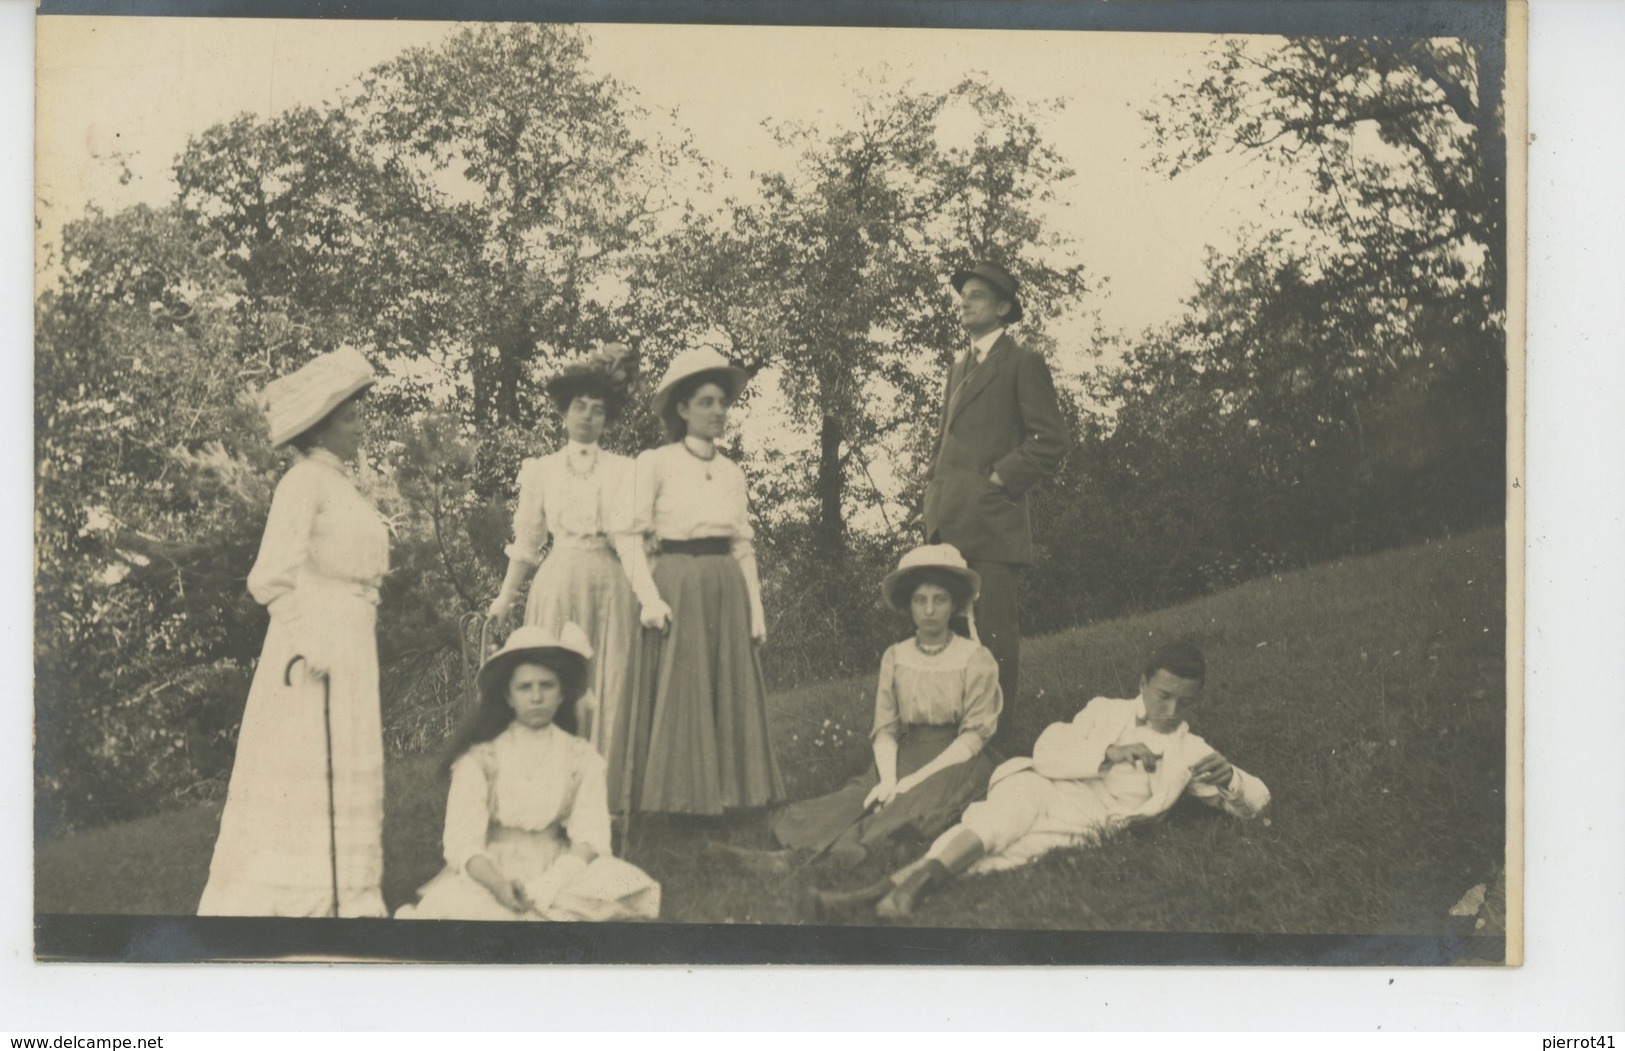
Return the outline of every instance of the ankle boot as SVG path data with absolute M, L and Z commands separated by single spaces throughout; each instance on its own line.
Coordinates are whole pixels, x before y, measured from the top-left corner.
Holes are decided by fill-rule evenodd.
M 816 920 L 828 919 L 832 914 L 869 905 L 884 897 L 895 890 L 897 885 L 888 877 L 867 886 L 852 891 L 812 891 L 811 900 Z
M 908 918 L 917 902 L 931 886 L 947 881 L 949 873 L 946 867 L 939 861 L 932 859 L 879 901 L 875 909 L 876 915 L 884 919 L 892 920 Z

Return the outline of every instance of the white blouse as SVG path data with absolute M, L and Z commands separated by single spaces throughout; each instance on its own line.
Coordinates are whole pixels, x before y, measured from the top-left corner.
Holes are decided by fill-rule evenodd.
M 641 604 L 646 606 L 659 597 L 645 559 L 642 534 L 633 526 L 635 471 L 632 459 L 572 441 L 551 455 L 524 459 L 519 475 L 519 495 L 514 518 L 514 540 L 505 549 L 509 559 L 534 565 L 538 561 L 540 549 L 551 534 L 556 547 L 607 544 L 613 547 Z
M 879 673 L 872 738 L 885 734 L 898 737 L 904 724 L 956 726 L 975 755 L 995 733 L 1003 702 L 997 663 L 987 648 L 956 634 L 942 652 L 930 656 L 922 652 L 912 638 L 891 646 L 884 654 Z
M 595 446 L 571 442 L 548 456 L 524 459 L 518 478 L 519 496 L 514 518 L 514 541 L 505 549 L 509 557 L 534 564 L 550 533 L 556 538 L 587 538 L 632 533 L 633 461 Z
M 719 452 L 709 460 L 701 460 L 680 441 L 643 452 L 636 459 L 633 529 L 660 540 L 687 540 L 720 537 L 731 538 L 730 553 L 740 563 L 750 597 L 753 632 L 760 633 L 765 627 L 754 545 L 754 530 L 749 517 L 749 493 L 745 474 L 739 466 Z
M 283 476 L 275 492 L 256 561 L 247 578 L 248 589 L 256 601 L 267 606 L 302 589 L 313 590 L 336 587 L 376 600 L 377 590 L 389 568 L 389 528 L 371 503 L 359 492 L 340 459 L 320 447 L 302 456 Z
M 460 871 L 471 858 L 485 853 L 491 826 L 541 833 L 559 824 L 570 845 L 588 845 L 600 856 L 611 856 L 611 826 L 607 798 L 607 765 L 594 746 L 552 724 L 537 731 L 515 722 L 493 740 L 473 746 L 453 763 L 443 840 L 446 863 Z
M 634 505 L 634 528 L 662 539 L 685 540 L 712 537 L 730 537 L 738 541 L 753 542 L 754 530 L 750 522 L 748 486 L 742 468 L 719 452 L 708 462 L 691 453 L 681 441 L 642 452 L 636 461 L 636 499 Z

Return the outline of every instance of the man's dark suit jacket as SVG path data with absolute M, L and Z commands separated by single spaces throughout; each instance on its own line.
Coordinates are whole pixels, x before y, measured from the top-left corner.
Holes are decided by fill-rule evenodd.
M 1006 331 L 960 385 L 964 359 L 956 360 L 946 384 L 936 457 L 928 477 L 924 506 L 927 540 L 951 543 L 967 558 L 1030 565 L 1034 553 L 1026 492 L 1058 468 L 1068 449 L 1069 439 L 1049 368 L 1043 357 L 1022 347 Z M 1003 484 L 996 487 L 988 478 L 996 470 Z

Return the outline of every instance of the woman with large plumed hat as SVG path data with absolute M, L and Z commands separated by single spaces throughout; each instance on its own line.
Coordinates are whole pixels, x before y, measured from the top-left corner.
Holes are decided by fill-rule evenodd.
M 641 536 L 632 526 L 633 461 L 603 449 L 599 442 L 605 427 L 622 412 L 636 377 L 636 358 L 628 345 L 613 342 L 563 369 L 545 385 L 564 423 L 565 443 L 549 455 L 524 460 L 518 478 L 519 492 L 505 578 L 488 612 L 500 624 L 506 620 L 527 577 L 533 574 L 522 622 L 557 632 L 568 622 L 583 627 L 594 650 L 606 656 L 594 664 L 591 681 L 581 699 L 581 732 L 603 754 L 610 755 L 614 727 L 635 686 L 641 621 L 664 624 L 667 612 L 649 572 Z M 551 547 L 544 561 L 539 553 L 551 537 Z
M 446 868 L 420 891 L 419 902 L 396 911 L 399 919 L 534 920 L 605 920 L 658 918 L 661 887 L 641 869 L 612 856 L 605 762 L 589 742 L 575 736 L 574 703 L 587 687 L 594 652 L 583 630 L 568 622 L 557 632 L 537 626 L 521 626 L 483 665 L 478 676 L 480 706 L 459 730 L 448 766 L 450 779 L 443 838 Z
M 622 767 L 631 809 L 656 812 L 717 815 L 733 809 L 760 807 L 784 798 L 783 782 L 770 744 L 765 687 L 756 647 L 767 635 L 744 471 L 717 450 L 730 407 L 745 386 L 746 374 L 712 349 L 683 351 L 672 361 L 653 396 L 652 407 L 665 426 L 669 444 L 641 453 L 636 462 L 635 527 L 658 543 L 651 574 L 670 616 L 659 626 L 646 616 L 641 676 L 646 685 L 615 737 L 617 749 L 635 753 Z
M 377 377 L 362 353 L 342 347 L 269 384 L 261 394 L 273 446 L 293 446 L 298 456 L 275 490 L 258 556 L 246 582 L 251 595 L 270 610 L 270 623 L 245 708 L 229 789 L 199 914 L 253 916 L 387 916 L 380 889 L 382 872 L 383 758 L 375 626 L 378 588 L 388 568 L 388 527 L 351 478 L 365 430 L 360 399 Z

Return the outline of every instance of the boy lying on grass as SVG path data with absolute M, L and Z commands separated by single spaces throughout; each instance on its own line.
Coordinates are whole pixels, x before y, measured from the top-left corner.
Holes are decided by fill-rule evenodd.
M 1070 722 L 1051 724 L 1037 740 L 1032 758 L 1010 759 L 995 770 L 986 798 L 967 807 L 960 823 L 941 835 L 923 857 L 870 887 L 844 893 L 815 893 L 814 905 L 820 919 L 834 911 L 874 904 L 876 915 L 890 920 L 908 917 L 917 901 L 931 888 L 971 869 L 978 873 L 1021 866 L 1056 848 L 1096 844 L 1105 836 L 1139 822 L 1161 817 L 1186 792 L 1239 818 L 1257 817 L 1269 803 L 1269 792 L 1263 782 L 1237 768 L 1188 728 L 1183 715 L 1200 697 L 1206 670 L 1202 654 L 1189 644 L 1175 643 L 1158 648 L 1144 667 L 1139 697 L 1127 700 L 1095 698 Z

